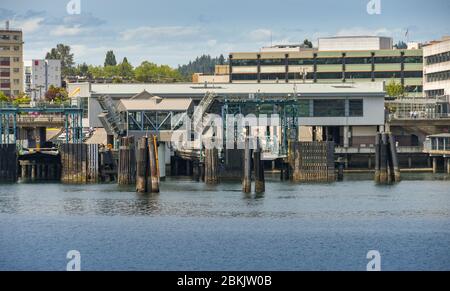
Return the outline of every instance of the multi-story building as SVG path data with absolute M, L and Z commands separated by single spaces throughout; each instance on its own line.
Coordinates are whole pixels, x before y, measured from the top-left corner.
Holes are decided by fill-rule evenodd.
M 274 82 L 334 83 L 390 81 L 392 79 L 404 85 L 409 96 L 422 96 L 423 82 L 423 56 L 422 49 L 392 49 L 392 39 L 381 37 L 336 37 L 332 38 L 319 39 L 319 49 L 306 49 L 299 46 L 295 50 L 291 47 L 285 51 L 278 49 L 270 50 L 266 49 L 258 52 L 230 53 L 230 82 L 236 83 L 255 82 L 259 83 Z
M 33 60 L 24 62 L 25 72 L 25 76 L 24 80 L 25 92 L 30 95 L 31 99 L 35 101 L 38 100 L 43 99 L 46 93 L 50 86 L 61 87 L 61 60 Z
M 423 80 L 425 96 L 429 97 L 444 96 L 450 96 L 450 36 L 448 36 L 439 41 L 434 41 L 423 47 L 424 61 L 424 76 Z
M 6 96 L 16 96 L 23 92 L 23 46 L 22 31 L 18 29 L 9 29 L 9 24 L 7 21 L 5 29 L 0 29 L 0 89 Z

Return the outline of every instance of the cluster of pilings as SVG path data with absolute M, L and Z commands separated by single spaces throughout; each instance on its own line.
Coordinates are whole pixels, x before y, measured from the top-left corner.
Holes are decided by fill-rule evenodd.
M 136 162 L 135 143 L 133 135 L 128 137 L 124 137 L 120 139 L 119 151 L 118 168 L 118 185 L 130 185 L 136 183 Z
M 218 184 L 219 182 L 219 160 L 218 151 L 217 147 L 212 149 L 205 149 L 204 168 L 204 180 L 206 184 Z
M 377 133 L 375 140 L 375 173 L 374 178 L 375 182 L 383 184 L 387 184 L 400 181 L 400 171 L 399 167 L 395 140 L 393 134 L 386 132 L 381 133 Z
M 17 152 L 15 144 L 0 144 L 0 182 L 17 182 Z
M 30 181 L 34 182 L 35 181 L 55 181 L 60 179 L 61 165 L 55 162 L 51 163 L 50 162 L 44 163 L 33 160 L 19 160 L 19 170 L 20 180 L 24 182 Z
M 158 150 L 157 140 L 156 136 L 153 135 L 149 137 L 143 137 L 138 139 L 137 146 L 136 169 L 136 191 L 142 193 L 159 193 L 160 175 L 159 171 Z
M 251 193 L 252 171 L 252 155 L 253 157 L 254 178 L 255 184 L 255 193 L 261 193 L 265 192 L 264 166 L 262 158 L 262 152 L 260 144 L 258 138 L 256 138 L 256 147 L 254 151 L 251 150 L 250 141 L 250 137 L 246 137 L 245 141 L 244 158 L 243 176 L 242 183 L 242 191 L 245 193 Z
M 86 183 L 95 183 L 99 182 L 99 144 L 94 144 L 69 143 L 67 144 L 62 144 L 60 148 L 61 162 L 61 182 L 71 184 Z

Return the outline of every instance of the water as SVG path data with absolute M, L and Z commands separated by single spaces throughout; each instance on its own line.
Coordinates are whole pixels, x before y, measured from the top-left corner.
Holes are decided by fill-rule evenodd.
M 364 175 L 351 175 L 343 182 L 328 184 L 302 184 L 281 183 L 274 177 L 267 178 L 265 195 L 247 195 L 242 193 L 240 183 L 230 182 L 214 186 L 182 179 L 169 179 L 162 183 L 160 195 L 142 195 L 134 193 L 133 187 L 119 187 L 115 185 L 7 184 L 0 185 L 0 270 L 66 270 L 66 253 L 73 249 L 81 252 L 81 270 L 365 270 L 368 262 L 366 255 L 369 250 L 378 250 L 381 254 L 381 269 L 386 270 L 450 270 L 450 178 L 443 175 L 433 179 L 429 174 L 409 174 L 400 184 L 389 186 L 377 186 Z

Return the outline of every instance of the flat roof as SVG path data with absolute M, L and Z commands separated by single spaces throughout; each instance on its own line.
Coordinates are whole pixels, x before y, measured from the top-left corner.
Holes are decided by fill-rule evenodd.
M 443 133 L 439 134 L 429 135 L 428 137 L 434 138 L 438 138 L 443 137 L 443 138 L 450 137 L 450 133 Z
M 208 92 L 213 92 L 220 96 L 249 96 L 249 94 L 257 94 L 277 96 L 284 96 L 295 93 L 304 96 L 334 96 L 338 95 L 347 96 L 367 96 L 384 97 L 385 93 L 384 82 L 358 82 L 356 83 L 258 83 L 232 83 L 210 84 L 206 87 L 202 84 L 186 83 L 181 83 L 159 84 L 154 83 L 136 84 L 90 84 L 90 94 L 95 96 L 104 95 L 133 96 L 145 90 L 151 94 L 163 97 L 174 97 L 193 98 L 202 97 Z M 86 83 L 69 83 L 69 91 L 74 89 L 78 86 L 86 86 Z
M 122 111 L 184 111 L 188 110 L 192 103 L 192 99 L 180 98 L 163 98 L 156 96 L 146 99 L 121 99 L 118 105 L 118 109 Z

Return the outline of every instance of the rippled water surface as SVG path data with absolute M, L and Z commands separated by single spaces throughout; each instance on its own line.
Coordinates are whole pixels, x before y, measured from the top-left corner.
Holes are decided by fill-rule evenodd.
M 367 262 L 366 255 L 369 250 L 379 250 L 382 258 L 382 270 L 450 270 L 450 178 L 446 176 L 432 176 L 424 174 L 409 174 L 400 184 L 389 186 L 376 185 L 364 175 L 349 175 L 344 182 L 328 184 L 302 184 L 280 183 L 274 175 L 267 178 L 265 195 L 242 194 L 240 182 L 224 182 L 214 187 L 186 179 L 168 179 L 162 183 L 160 195 L 143 195 L 134 193 L 133 187 L 120 187 L 114 184 L 92 185 L 32 184 L 0 184 L 0 270 L 66 270 L 66 252 L 73 249 L 80 251 L 82 270 L 365 270 Z

